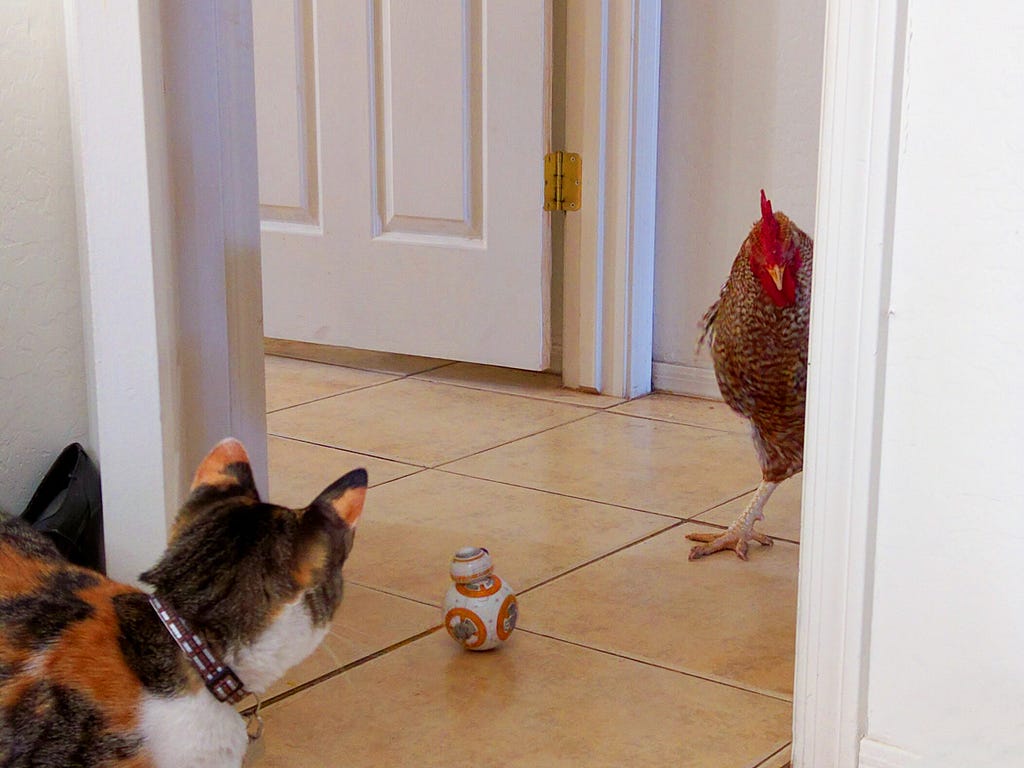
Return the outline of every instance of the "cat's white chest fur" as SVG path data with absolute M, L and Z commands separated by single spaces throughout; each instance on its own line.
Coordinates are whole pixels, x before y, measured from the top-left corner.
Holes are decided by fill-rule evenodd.
M 232 706 L 218 701 L 204 688 L 192 694 L 170 698 L 146 696 L 142 708 L 142 727 L 145 743 L 157 768 L 240 768 L 248 743 L 244 721 Z M 329 631 L 329 627 L 315 627 L 302 598 L 284 607 L 267 629 L 252 643 L 224 658 L 249 690 L 260 695 L 290 668 L 301 661 L 315 649 Z
M 248 690 L 261 695 L 290 668 L 304 659 L 316 649 L 329 631 L 329 626 L 315 627 L 304 600 L 301 596 L 295 601 L 285 605 L 265 631 L 252 643 L 236 651 L 227 654 L 225 660 L 241 679 Z
M 216 700 L 205 688 L 187 695 L 169 698 L 146 695 L 142 707 L 142 728 L 146 748 L 157 768 L 238 768 L 242 763 L 248 742 L 244 721 L 234 708 Z

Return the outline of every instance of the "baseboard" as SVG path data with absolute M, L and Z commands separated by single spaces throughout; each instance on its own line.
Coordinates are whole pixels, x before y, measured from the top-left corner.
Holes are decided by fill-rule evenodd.
M 722 399 L 713 370 L 695 366 L 663 362 L 652 362 L 652 386 L 654 390 L 677 394 L 695 396 L 719 400 Z
M 858 764 L 860 768 L 905 768 L 920 765 L 920 758 L 914 754 L 893 746 L 867 738 L 861 739 Z

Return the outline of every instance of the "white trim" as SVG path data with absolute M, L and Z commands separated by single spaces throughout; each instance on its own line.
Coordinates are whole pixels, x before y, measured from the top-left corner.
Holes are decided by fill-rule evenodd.
M 258 183 L 256 161 L 255 91 L 253 57 L 252 14 L 250 0 L 220 0 L 216 3 L 164 3 L 161 15 L 166 111 L 175 117 L 167 125 L 173 198 L 179 335 L 188 345 L 178 356 L 182 383 L 182 441 L 184 484 L 207 451 L 225 437 L 234 436 L 245 444 L 259 488 L 267 492 L 267 464 Z
M 218 3 L 111 3 L 100 0 L 67 1 L 65 7 L 69 86 L 82 273 L 91 430 L 102 472 L 107 564 L 111 576 L 128 582 L 153 564 L 165 546 L 168 523 L 186 491 L 191 472 L 212 444 L 229 432 L 246 440 L 258 479 L 266 477 L 258 212 L 257 212 L 250 0 L 223 0 Z
M 866 738 L 861 741 L 860 750 L 859 768 L 906 768 L 920 764 L 920 757 L 904 750 L 870 739 Z
M 650 392 L 653 345 L 653 289 L 661 0 L 567 0 L 568 49 L 567 54 L 566 148 L 579 149 L 583 158 L 584 195 L 580 213 L 567 214 L 565 240 L 563 379 L 567 387 L 590 389 L 617 396 L 634 397 Z
M 151 566 L 164 547 L 168 515 L 176 497 L 178 408 L 172 373 L 174 352 L 169 346 L 166 320 L 171 307 L 166 278 L 171 261 L 167 168 L 150 146 L 165 141 L 161 103 L 145 97 L 160 86 L 160 44 L 153 32 L 156 6 L 132 3 L 68 2 L 64 6 L 81 266 L 92 438 L 103 477 L 104 521 L 108 571 L 117 579 L 133 580 L 140 571 Z
M 657 151 L 660 69 L 661 0 L 616 3 L 610 18 L 609 136 L 608 195 L 605 224 L 612 250 L 607 256 L 605 295 L 612 311 L 606 317 L 603 346 L 605 363 L 601 391 L 630 399 L 651 392 L 653 345 L 654 259 L 655 255 Z
M 563 384 L 570 388 L 585 388 L 595 391 L 600 387 L 602 366 L 600 338 L 603 260 L 595 255 L 604 252 L 604 169 L 606 145 L 605 136 L 605 84 L 607 80 L 607 1 L 566 0 L 566 29 L 575 31 L 566 34 L 565 148 L 579 152 L 582 158 L 583 188 L 580 211 L 565 215 L 563 277 Z
M 675 363 L 655 362 L 652 366 L 652 384 L 654 390 L 676 394 L 707 398 L 718 400 L 722 399 L 713 369 Z
M 859 744 L 866 730 L 867 679 L 880 428 L 884 371 L 885 319 L 889 282 L 906 0 L 828 0 L 810 344 L 797 628 L 793 768 L 857 768 Z

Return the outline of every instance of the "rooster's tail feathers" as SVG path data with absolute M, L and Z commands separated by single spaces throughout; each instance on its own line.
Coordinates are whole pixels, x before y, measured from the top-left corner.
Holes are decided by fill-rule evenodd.
M 702 330 L 701 334 L 695 349 L 695 355 L 699 355 L 701 349 L 706 342 L 710 349 L 714 341 L 714 326 L 722 300 L 720 296 L 707 310 L 699 324 Z

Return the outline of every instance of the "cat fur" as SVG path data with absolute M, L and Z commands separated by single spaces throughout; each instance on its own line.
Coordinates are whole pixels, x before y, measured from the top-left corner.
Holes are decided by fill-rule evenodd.
M 48 540 L 20 520 L 0 515 L 0 768 L 239 768 L 248 745 L 244 722 L 232 705 L 217 701 L 161 623 L 144 592 L 66 562 Z M 240 442 L 229 439 L 217 445 L 198 468 L 188 498 L 174 521 L 167 550 L 155 567 L 140 577 L 196 631 L 253 693 L 263 693 L 289 668 L 310 654 L 325 636 L 343 594 L 342 566 L 350 551 L 366 492 L 366 470 L 351 471 L 326 489 L 306 508 L 294 510 L 259 501 L 246 453 Z

